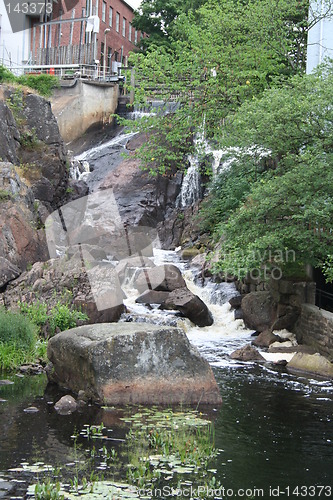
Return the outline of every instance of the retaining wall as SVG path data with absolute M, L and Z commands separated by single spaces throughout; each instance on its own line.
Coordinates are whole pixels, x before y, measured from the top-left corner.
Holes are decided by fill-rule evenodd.
M 294 328 L 298 342 L 314 347 L 318 352 L 333 361 L 333 313 L 319 308 L 317 306 L 310 304 L 302 304 L 301 313 L 299 318 Z
M 117 83 L 103 83 L 80 80 L 76 80 L 73 84 L 56 89 L 52 97 L 51 102 L 53 112 L 56 117 L 62 137 L 66 143 L 70 142 L 80 137 L 93 125 L 100 123 L 105 123 L 111 121 L 110 116 L 116 112 L 118 104 L 118 95 L 119 89 Z

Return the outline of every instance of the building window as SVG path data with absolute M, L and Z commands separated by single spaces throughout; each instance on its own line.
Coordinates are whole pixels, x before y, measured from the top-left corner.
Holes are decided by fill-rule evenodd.
M 112 27 L 113 23 L 113 8 L 111 7 L 109 7 L 109 26 Z
M 132 25 L 133 24 L 129 23 L 129 34 L 128 38 L 131 43 L 132 40 Z
M 104 44 L 102 41 L 101 46 L 101 51 L 100 64 L 102 68 L 104 64 Z
M 126 35 L 126 19 L 127 18 L 123 17 L 122 26 L 122 36 L 125 37 Z
M 108 47 L 107 54 L 107 62 L 108 72 L 111 73 L 111 64 L 112 52 L 112 48 L 110 47 Z
M 119 34 L 120 24 L 120 15 L 117 11 L 116 16 L 116 30 Z
M 102 21 L 105 22 L 106 22 L 106 3 L 104 0 L 102 3 Z
M 135 44 L 137 44 L 138 40 L 138 32 L 139 31 L 135 30 L 135 40 L 134 38 Z

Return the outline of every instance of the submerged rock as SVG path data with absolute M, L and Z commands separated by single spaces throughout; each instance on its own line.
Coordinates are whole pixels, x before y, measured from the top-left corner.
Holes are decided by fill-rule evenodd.
M 78 405 L 76 401 L 73 397 L 69 395 L 65 395 L 56 403 L 54 407 L 55 409 L 59 414 L 66 415 L 70 414 L 77 410 Z
M 118 404 L 137 403 L 147 404 L 200 403 L 217 404 L 222 401 L 217 384 L 209 364 L 190 343 L 182 329 L 139 323 L 129 323 L 86 325 L 60 333 L 50 339 L 48 346 L 48 356 L 53 366 L 52 371 L 48 373 L 49 379 L 62 387 L 66 387 L 77 393 L 81 390 L 95 402 L 107 404 Z

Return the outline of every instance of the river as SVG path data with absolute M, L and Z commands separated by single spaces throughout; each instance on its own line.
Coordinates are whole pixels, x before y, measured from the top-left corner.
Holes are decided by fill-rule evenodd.
M 223 283 L 217 287 L 209 282 L 203 289 L 194 281 L 195 271 L 175 253 L 156 249 L 155 263 L 172 262 L 180 267 L 184 274 L 189 287 L 203 298 L 214 315 L 214 326 L 202 328 L 195 327 L 187 320 L 179 320 L 178 316 L 156 310 L 148 310 L 136 303 L 128 286 L 126 304 L 133 319 L 146 317 L 154 321 L 181 321 L 189 338 L 211 365 L 222 395 L 223 403 L 220 408 L 200 408 L 201 412 L 214 422 L 216 447 L 220 452 L 214 462 L 216 480 L 225 488 L 223 498 L 319 498 L 330 498 L 333 479 L 333 382 L 312 377 L 292 375 L 284 367 L 265 362 L 260 364 L 235 362 L 228 356 L 232 351 L 250 341 L 252 332 L 245 329 L 241 320 L 235 321 L 227 299 L 236 293 L 231 284 Z M 73 439 L 73 434 L 87 426 L 104 424 L 111 437 L 106 445 L 120 447 L 124 438 L 124 423 L 119 419 L 128 411 L 137 411 L 121 408 L 105 409 L 89 405 L 71 415 L 57 415 L 53 406 L 63 393 L 48 385 L 44 376 L 22 377 L 13 375 L 5 377 L 12 383 L 0 384 L 0 498 L 26 499 L 27 486 L 37 481 L 46 465 L 74 474 L 76 464 L 86 460 L 84 439 Z M 96 158 L 107 155 L 104 147 L 85 154 L 85 159 L 94 158 L 94 182 L 99 183 L 101 172 L 96 172 Z M 107 474 L 108 470 L 99 462 L 95 462 L 95 471 Z M 202 498 L 221 498 L 221 496 L 205 493 Z M 118 154 L 124 143 L 116 144 Z M 35 406 L 37 412 L 26 411 Z M 188 498 L 185 493 L 177 498 Z M 108 148 L 113 147 L 114 143 L 109 143 Z M 160 495 L 154 498 L 168 498 Z

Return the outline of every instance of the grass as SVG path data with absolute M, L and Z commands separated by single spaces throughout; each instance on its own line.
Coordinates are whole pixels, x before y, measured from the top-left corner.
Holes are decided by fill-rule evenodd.
M 29 319 L 21 314 L 0 310 L 0 370 L 9 371 L 14 369 L 18 366 L 22 364 L 34 361 L 37 354 L 36 348 L 37 344 L 37 340 L 36 327 Z M 41 354 L 42 352 L 42 347 L 39 346 Z

